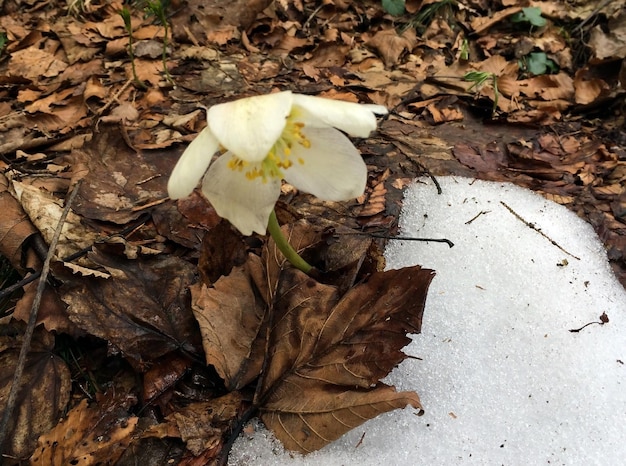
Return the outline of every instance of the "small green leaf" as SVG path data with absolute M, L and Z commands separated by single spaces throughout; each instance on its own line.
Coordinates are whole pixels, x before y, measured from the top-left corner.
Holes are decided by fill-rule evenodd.
M 525 60 L 525 69 L 529 72 L 534 75 L 541 75 L 545 74 L 549 72 L 554 72 L 558 71 L 558 67 L 554 61 L 547 57 L 547 55 L 543 52 L 535 52 L 528 55 Z
M 536 27 L 544 27 L 547 23 L 546 19 L 541 16 L 541 9 L 537 7 L 527 7 L 522 9 L 522 11 L 515 14 L 511 16 L 511 22 L 516 23 L 526 22 Z
M 405 0 L 382 0 L 382 6 L 385 11 L 386 12 L 394 16 L 399 16 L 405 13 Z

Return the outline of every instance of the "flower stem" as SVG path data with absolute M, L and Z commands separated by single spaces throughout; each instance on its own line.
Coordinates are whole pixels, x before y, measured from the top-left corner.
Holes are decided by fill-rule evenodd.
M 309 274 L 313 268 L 313 267 L 304 260 L 293 248 L 282 233 L 274 210 L 273 209 L 269 217 L 268 230 L 274 240 L 277 247 L 291 264 L 305 273 Z

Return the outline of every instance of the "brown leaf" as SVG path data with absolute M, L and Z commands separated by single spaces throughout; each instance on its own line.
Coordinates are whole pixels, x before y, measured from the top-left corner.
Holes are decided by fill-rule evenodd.
M 307 453 L 317 450 L 337 439 L 350 430 L 366 421 L 391 410 L 403 408 L 408 405 L 421 410 L 421 406 L 418 396 L 412 392 L 396 392 L 394 388 L 381 384 L 369 390 L 357 390 L 350 388 L 341 389 L 331 386 L 326 387 L 300 379 L 292 385 L 286 386 L 288 390 L 281 392 L 281 397 L 274 403 L 268 403 L 261 416 L 264 423 L 289 450 Z
M 65 409 L 70 397 L 71 381 L 71 374 L 64 361 L 50 352 L 54 345 L 54 337 L 49 332 L 36 332 L 32 345 L 32 350 L 27 357 L 26 364 L 21 380 L 15 410 L 9 422 L 9 438 L 2 453 L 25 459 L 32 453 L 38 437 L 54 427 Z M 21 345 L 21 339 L 9 336 L 1 336 L 0 341 L 0 400 L 3 400 L 2 413 L 10 389 Z M 3 335 L 9 334 L 11 330 L 4 325 Z
M 235 232 L 229 222 L 223 220 L 210 230 L 210 234 L 205 235 L 203 239 L 198 266 L 199 271 L 202 277 L 202 282 L 208 285 L 212 284 L 222 276 L 228 275 L 234 266 L 244 264 L 246 256 L 246 246 L 241 236 Z
M 258 376 L 263 362 L 263 347 L 258 345 L 262 343 L 262 338 L 258 339 L 260 330 L 265 318 L 266 307 L 254 288 L 248 267 L 259 266 L 260 259 L 256 256 L 251 256 L 247 267 L 235 267 L 228 276 L 222 277 L 210 288 L 205 285 L 197 284 L 191 286 L 193 312 L 199 324 L 207 363 L 213 365 L 229 390 L 239 389 L 248 384 Z
M 229 432 L 232 423 L 237 417 L 241 410 L 243 399 L 242 395 L 236 391 L 207 402 L 193 403 L 170 415 L 167 420 L 176 424 L 182 440 L 186 442 L 187 448 L 196 456 L 207 450 L 213 451 L 213 458 L 220 452 L 225 434 Z
M 191 364 L 188 358 L 176 354 L 172 354 L 166 356 L 155 364 L 144 374 L 143 381 L 143 395 L 142 399 L 149 403 L 175 385 L 184 375 L 188 371 Z
M 86 398 L 70 411 L 65 419 L 49 432 L 39 438 L 37 449 L 31 459 L 31 465 L 61 466 L 70 465 L 83 466 L 105 464 L 114 464 L 130 443 L 132 439 L 131 435 L 137 427 L 138 418 L 134 416 L 128 416 L 126 406 L 127 402 L 126 395 L 122 393 L 116 396 L 107 395 L 97 403 L 89 406 Z
M 410 404 L 419 408 L 419 398 L 413 393 L 400 393 L 377 382 L 407 356 L 401 350 L 410 340 L 405 333 L 419 333 L 427 290 L 433 275 L 432 271 L 416 267 L 375 273 L 367 282 L 357 285 L 340 298 L 335 287 L 318 283 L 298 270 L 286 269 L 282 275 L 275 301 L 268 366 L 261 392 L 261 417 L 288 449 L 304 452 L 318 449 L 365 421 L 383 412 Z
M 0 174 L 0 254 L 9 260 L 13 268 L 23 273 L 24 272 L 21 261 L 22 245 L 31 235 L 37 232 L 35 228 L 19 203 L 8 191 L 9 182 L 3 174 Z
M 61 332 L 73 335 L 81 333 L 68 318 L 65 305 L 61 300 L 55 288 L 46 286 L 41 297 L 39 309 L 37 316 L 37 324 L 43 324 L 48 331 L 52 331 Z M 24 294 L 16 304 L 13 314 L 14 319 L 28 322 L 39 282 L 39 278 L 23 287 Z M 29 250 L 26 257 L 26 267 L 37 270 L 41 270 L 41 261 L 33 251 Z
M 119 224 L 124 224 L 137 218 L 143 212 L 137 207 L 165 198 L 165 187 L 168 177 L 160 175 L 170 172 L 173 167 L 174 158 L 157 153 L 146 155 L 131 150 L 120 136 L 118 126 L 101 125 L 91 141 L 79 150 L 73 151 L 72 155 L 74 164 L 83 162 L 90 171 L 85 177 L 72 208 L 77 213 L 87 218 L 113 222 Z
M 242 388 L 260 375 L 264 356 L 267 364 L 256 401 L 262 418 L 288 448 L 303 452 L 318 449 L 366 420 L 383 412 L 410 404 L 419 409 L 419 399 L 415 393 L 399 393 L 378 381 L 407 356 L 401 350 L 410 340 L 405 334 L 420 332 L 426 294 L 433 272 L 417 267 L 381 272 L 365 262 L 376 262 L 370 239 L 346 234 L 347 228 L 317 220 L 312 222 L 301 221 L 282 227 L 295 249 L 322 264 L 331 264 L 350 278 L 348 284 L 334 273 L 320 274 L 321 279 L 331 280 L 333 284 L 322 283 L 289 265 L 270 239 L 263 249 L 261 257 L 251 254 L 244 266 L 234 267 L 229 275 L 222 277 L 210 287 L 200 284 L 192 286 L 192 307 L 201 328 L 207 361 L 215 367 L 230 389 Z M 362 267 L 369 279 L 350 288 Z M 345 250 L 359 251 L 355 254 L 346 254 Z M 272 323 L 267 341 L 269 318 Z M 266 346 L 270 350 L 263 356 Z
M 68 278 L 60 291 L 63 300 L 69 305 L 68 312 L 71 320 L 89 333 L 109 341 L 115 347 L 122 351 L 130 361 L 141 369 L 145 361 L 153 360 L 179 348 L 194 352 L 199 344 L 198 330 L 186 298 L 186 290 L 194 276 L 194 266 L 173 256 L 129 260 L 97 252 L 90 254 L 90 258 L 106 269 L 112 276 L 108 279 L 85 277 L 78 279 Z
M 469 167 L 482 172 L 492 172 L 498 170 L 503 164 L 505 155 L 498 151 L 487 151 L 480 147 L 476 147 L 463 143 L 459 143 L 454 146 L 453 151 L 454 155 L 460 162 Z
M 398 35 L 395 29 L 382 30 L 376 33 L 367 43 L 367 45 L 379 51 L 387 67 L 391 67 L 397 64 L 402 54 L 407 52 L 411 52 L 417 41 L 414 28 L 408 28 L 402 35 Z

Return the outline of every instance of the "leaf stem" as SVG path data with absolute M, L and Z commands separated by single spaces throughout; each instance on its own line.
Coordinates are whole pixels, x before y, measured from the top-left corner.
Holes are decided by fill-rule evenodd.
M 309 274 L 313 268 L 313 267 L 304 260 L 289 243 L 281 231 L 274 209 L 272 211 L 269 218 L 268 227 L 268 231 L 274 240 L 277 247 L 291 264 L 303 272 Z

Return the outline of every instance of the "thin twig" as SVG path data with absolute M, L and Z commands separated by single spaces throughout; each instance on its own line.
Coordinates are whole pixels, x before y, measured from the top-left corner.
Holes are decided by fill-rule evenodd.
M 21 379 L 25 365 L 27 356 L 30 350 L 32 338 L 35 330 L 40 303 L 46 284 L 47 277 L 50 269 L 50 264 L 57 246 L 61 233 L 64 224 L 72 203 L 78 191 L 81 181 L 78 181 L 74 187 L 69 196 L 57 225 L 46 257 L 42 267 L 40 280 L 37 286 L 36 293 L 33 301 L 27 326 L 24 335 L 10 391 L 6 403 L 2 419 L 0 422 L 0 456 L 4 449 L 4 445 L 8 432 L 8 426 L 14 410 Z M 2 461 L 2 455 L 0 457 L 0 465 Z
M 578 25 L 574 28 L 573 28 L 571 32 L 572 34 L 580 30 L 590 21 L 604 8 L 613 1 L 611 0 L 604 0 Z
M 445 238 L 432 238 L 410 237 L 403 237 L 401 236 L 391 237 L 387 235 L 371 234 L 366 234 L 374 238 L 386 239 L 393 240 L 414 241 L 421 242 L 435 242 L 446 243 L 450 248 L 454 247 L 454 243 L 450 240 Z
M 474 221 L 479 217 L 484 214 L 486 214 L 490 212 L 491 211 L 481 211 L 471 219 L 464 223 L 467 225 L 471 224 Z
M 559 245 L 559 244 L 543 232 L 532 223 L 528 222 L 517 213 L 508 205 L 505 202 L 501 201 L 500 202 L 507 210 L 528 227 L 532 229 L 538 233 L 563 252 L 576 260 L 580 260 L 580 258 L 572 254 Z
M 362 232 L 355 231 L 353 232 L 334 232 L 333 235 L 359 235 L 368 236 L 374 238 L 392 240 L 414 241 L 423 242 L 433 242 L 446 243 L 450 248 L 454 247 L 454 243 L 450 240 L 445 238 L 430 238 L 414 237 L 392 236 L 381 234 Z

